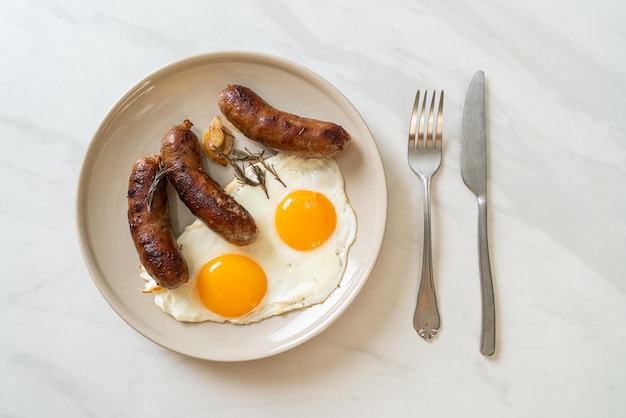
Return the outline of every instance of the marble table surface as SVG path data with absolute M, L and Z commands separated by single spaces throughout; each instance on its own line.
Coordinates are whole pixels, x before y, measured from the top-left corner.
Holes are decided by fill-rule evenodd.
M 3 289 L 0 293 L 0 417 L 268 416 L 619 417 L 626 411 L 626 108 L 625 3 L 617 0 L 599 2 L 526 0 L 469 2 L 388 0 L 290 1 L 155 1 L 3 0 L 0 4 L 0 173 Z M 136 82 L 156 69 L 190 56 L 222 51 L 246 51 L 273 55 L 301 64 L 333 84 L 360 112 L 376 140 L 385 169 L 389 197 L 386 233 L 373 273 L 351 305 L 329 328 L 305 343 L 276 356 L 245 362 L 214 362 L 187 357 L 154 344 L 125 323 L 100 295 L 83 261 L 76 225 L 76 192 L 82 161 L 93 136 L 109 109 Z M 421 185 L 406 163 L 406 139 L 415 89 L 445 88 L 443 165 L 432 184 L 435 281 L 443 324 L 438 337 L 427 343 L 411 328 L 422 252 Z M 490 216 L 489 234 L 498 319 L 497 355 L 486 359 L 479 353 L 480 301 L 476 237 L 477 204 L 460 176 L 461 113 L 466 89 L 475 71 L 484 70 L 487 77 Z

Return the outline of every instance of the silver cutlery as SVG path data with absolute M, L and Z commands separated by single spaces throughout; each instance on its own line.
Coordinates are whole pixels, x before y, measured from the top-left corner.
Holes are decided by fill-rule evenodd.
M 487 161 L 486 138 L 485 85 L 484 72 L 478 71 L 473 78 L 467 91 L 463 108 L 462 120 L 461 165 L 462 178 L 467 186 L 478 198 L 478 236 L 480 281 L 481 285 L 482 313 L 480 351 L 484 356 L 492 356 L 495 351 L 495 328 L 496 324 L 494 295 L 489 255 L 487 227 Z
M 435 120 L 435 107 L 436 91 L 433 92 L 429 110 L 426 111 L 428 91 L 424 92 L 423 100 L 420 104 L 420 91 L 417 90 L 410 123 L 408 146 L 408 161 L 410 166 L 420 179 L 423 185 L 423 199 L 424 229 L 423 256 L 421 278 L 414 317 L 414 327 L 420 336 L 428 341 L 437 334 L 440 328 L 440 319 L 433 279 L 431 232 L 431 218 L 430 211 L 431 207 L 430 186 L 431 178 L 440 167 L 442 156 L 442 117 L 444 94 L 443 89 L 440 94 L 438 108 Z

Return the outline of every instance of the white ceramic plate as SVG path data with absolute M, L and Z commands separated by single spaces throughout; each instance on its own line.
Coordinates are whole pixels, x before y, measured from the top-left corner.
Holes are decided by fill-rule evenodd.
M 348 100 L 330 84 L 312 72 L 296 64 L 268 55 L 229 52 L 197 56 L 168 65 L 140 81 L 116 103 L 97 130 L 84 159 L 77 195 L 77 227 L 85 261 L 95 283 L 106 300 L 125 321 L 145 337 L 171 350 L 197 358 L 221 361 L 251 360 L 277 354 L 304 342 L 322 331 L 345 310 L 365 283 L 377 258 L 385 230 L 387 206 L 387 191 L 384 171 L 376 144 L 366 124 Z M 159 153 L 161 135 L 171 125 L 180 123 L 187 118 L 193 122 L 195 131 L 200 138 L 213 116 L 220 114 L 217 104 L 218 93 L 229 83 L 243 84 L 251 88 L 277 108 L 301 115 L 335 122 L 343 126 L 352 136 L 350 146 L 337 160 L 345 178 L 346 190 L 358 218 L 357 238 L 349 253 L 348 265 L 340 286 L 323 304 L 245 326 L 227 324 L 178 322 L 154 305 L 152 296 L 141 292 L 144 282 L 139 276 L 139 261 L 129 233 L 126 196 L 130 169 L 138 158 Z M 169 189 L 173 231 L 178 235 L 194 218 Z M 208 169 L 222 187 L 232 179 L 232 172 L 212 164 Z

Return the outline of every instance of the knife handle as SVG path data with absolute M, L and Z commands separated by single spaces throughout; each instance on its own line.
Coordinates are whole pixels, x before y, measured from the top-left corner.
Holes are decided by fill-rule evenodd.
M 480 352 L 485 356 L 490 356 L 494 354 L 495 350 L 496 329 L 495 306 L 494 295 L 491 271 L 488 245 L 487 222 L 487 200 L 486 195 L 478 195 L 479 213 L 478 223 L 479 231 L 478 237 L 480 275 L 482 308 L 481 337 L 480 346 Z

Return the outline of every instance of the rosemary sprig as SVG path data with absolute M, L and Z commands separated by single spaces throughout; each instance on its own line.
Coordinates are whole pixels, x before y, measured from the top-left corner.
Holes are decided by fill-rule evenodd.
M 256 181 L 250 178 L 245 175 L 245 167 L 237 162 L 242 160 L 232 159 L 225 155 L 220 152 L 218 153 L 225 157 L 232 167 L 233 167 L 236 179 L 241 183 L 247 184 L 253 186 L 258 186 L 261 184 L 258 180 Z
M 227 155 L 218 150 L 219 155 L 226 159 L 231 166 L 233 167 L 236 179 L 241 183 L 253 186 L 260 186 L 265 193 L 269 200 L 269 195 L 266 184 L 266 172 L 270 172 L 276 180 L 286 187 L 285 183 L 281 180 L 273 166 L 267 163 L 263 157 L 264 151 L 253 153 L 244 147 L 244 150 L 234 149 Z M 250 178 L 245 175 L 245 161 L 251 166 L 251 170 L 254 175 L 256 180 Z M 260 162 L 261 166 L 255 164 Z
M 265 169 L 273 175 L 275 179 L 281 183 L 286 188 L 286 184 L 280 178 L 275 170 L 274 166 L 270 164 L 268 164 L 263 156 L 263 152 L 259 153 L 258 154 L 258 161 L 262 164 Z
M 254 174 L 256 177 L 259 185 L 263 190 L 265 193 L 267 198 L 269 199 L 269 194 L 265 183 L 266 175 L 265 177 L 265 172 L 262 168 L 257 165 L 251 165 L 251 169 Z
M 252 162 L 250 161 L 257 162 L 261 158 L 265 151 L 264 150 L 256 153 L 251 153 L 248 149 L 244 147 L 244 151 L 236 148 L 232 149 L 232 150 L 228 157 L 234 161 L 243 162 Z
M 168 172 L 172 171 L 172 167 L 168 169 L 162 166 L 161 166 L 157 172 L 148 190 L 148 193 L 146 197 L 147 206 L 148 212 L 151 212 L 151 207 L 154 195 L 161 180 L 166 176 Z

